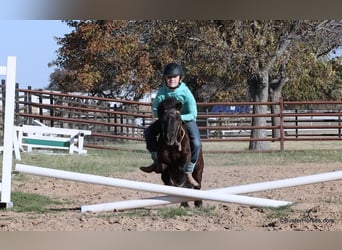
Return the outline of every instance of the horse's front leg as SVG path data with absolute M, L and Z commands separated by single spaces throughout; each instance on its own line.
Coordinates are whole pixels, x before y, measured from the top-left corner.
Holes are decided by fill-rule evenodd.
M 173 183 L 172 183 L 169 172 L 166 170 L 161 173 L 161 178 L 164 184 L 170 186 L 172 186 Z
M 156 173 L 163 173 L 168 168 L 169 164 L 166 163 L 158 160 L 157 169 Z

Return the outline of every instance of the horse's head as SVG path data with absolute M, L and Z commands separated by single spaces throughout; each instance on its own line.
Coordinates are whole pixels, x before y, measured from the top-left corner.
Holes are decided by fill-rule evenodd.
M 174 98 L 168 98 L 161 103 L 158 108 L 158 116 L 161 121 L 161 125 L 162 127 L 161 131 L 161 135 L 166 145 L 172 146 L 173 145 L 180 145 L 179 135 L 185 132 L 182 130 L 182 126 L 181 113 L 182 103 Z

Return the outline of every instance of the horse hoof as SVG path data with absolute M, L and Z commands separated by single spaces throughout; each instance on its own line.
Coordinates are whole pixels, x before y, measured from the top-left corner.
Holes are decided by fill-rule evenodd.
M 185 207 L 185 208 L 189 207 L 189 206 L 188 202 L 182 202 L 181 205 L 181 207 Z
M 194 202 L 195 207 L 199 208 L 202 207 L 203 203 L 202 200 L 198 200 Z

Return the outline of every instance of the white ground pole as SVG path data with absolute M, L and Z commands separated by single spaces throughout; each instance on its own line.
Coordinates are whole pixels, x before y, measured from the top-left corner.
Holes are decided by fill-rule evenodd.
M 207 191 L 211 192 L 221 193 L 236 194 L 243 194 L 262 191 L 305 185 L 319 183 L 323 182 L 341 180 L 342 178 L 342 171 L 337 171 L 333 172 L 329 172 L 298 177 L 284 179 L 250 184 L 241 185 L 223 188 L 213 189 Z M 96 204 L 92 205 L 84 205 L 80 208 L 82 212 L 92 212 L 115 211 L 140 208 L 149 206 L 168 205 L 168 204 L 185 202 L 195 200 L 184 197 L 172 196 L 168 195 L 166 196 L 162 196 L 136 200 L 128 200 L 113 202 Z
M 11 180 L 13 155 L 13 144 L 14 140 L 13 136 L 15 131 L 14 130 L 14 113 L 15 89 L 16 61 L 16 57 L 10 56 L 7 59 L 7 67 L 0 67 L 0 75 L 6 75 L 6 94 L 5 107 L 4 130 L 4 142 L 3 151 L 2 174 L 2 178 L 0 186 L 1 196 L 0 206 L 5 208 L 9 208 L 13 207 L 13 203 L 11 201 Z
M 74 181 L 111 186 L 130 189 L 150 192 L 161 193 L 191 198 L 224 202 L 229 202 L 243 204 L 252 206 L 275 207 L 285 206 L 291 204 L 291 202 L 259 198 L 237 195 L 212 192 L 192 189 L 168 186 L 164 185 L 128 180 L 94 175 L 73 172 L 33 166 L 21 164 L 16 164 L 15 170 L 22 173 L 57 178 Z

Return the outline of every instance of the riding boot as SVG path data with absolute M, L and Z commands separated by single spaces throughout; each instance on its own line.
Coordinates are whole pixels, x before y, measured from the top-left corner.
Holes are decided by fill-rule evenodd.
M 161 169 L 160 171 L 159 167 L 157 153 L 158 152 L 151 152 L 151 157 L 153 161 L 153 162 L 150 166 L 144 167 L 140 167 L 140 168 L 143 172 L 150 173 L 155 171 L 157 173 L 161 173 Z
M 192 174 L 194 170 L 195 166 L 195 163 L 190 162 L 186 167 L 185 172 L 186 177 L 188 181 L 193 187 L 197 187 L 201 185 L 193 178 Z
M 149 173 L 151 173 L 157 169 L 157 165 L 154 161 L 150 166 L 145 166 L 139 168 L 144 172 Z

